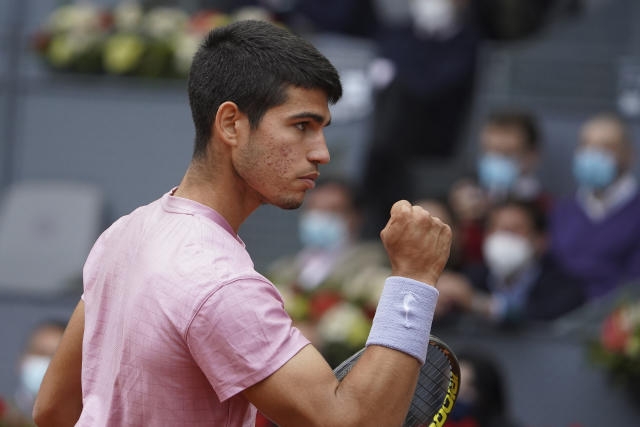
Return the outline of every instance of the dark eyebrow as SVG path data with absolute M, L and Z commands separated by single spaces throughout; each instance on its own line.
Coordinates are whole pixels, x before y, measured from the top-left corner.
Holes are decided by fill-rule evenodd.
M 310 119 L 317 123 L 321 125 L 328 126 L 331 124 L 331 119 L 330 117 L 326 124 L 324 124 L 325 120 L 325 117 L 319 114 L 311 112 L 302 112 L 291 116 L 291 119 L 304 119 L 302 118 Z

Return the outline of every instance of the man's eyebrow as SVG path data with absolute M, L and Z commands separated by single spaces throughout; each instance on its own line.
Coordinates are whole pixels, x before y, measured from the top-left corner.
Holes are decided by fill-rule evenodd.
M 293 119 L 310 119 L 321 125 L 328 126 L 331 124 L 331 118 L 324 124 L 326 119 L 324 116 L 316 113 L 310 112 L 303 112 L 295 114 L 290 118 Z

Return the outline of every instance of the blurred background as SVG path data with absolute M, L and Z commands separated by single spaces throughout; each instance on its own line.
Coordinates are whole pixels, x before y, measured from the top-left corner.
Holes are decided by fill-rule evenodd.
M 128 2 L 115 1 L 5 0 L 0 2 L 0 366 L 0 397 L 11 403 L 20 382 L 19 366 L 32 329 L 46 320 L 66 322 L 81 293 L 81 266 L 96 237 L 115 219 L 161 196 L 178 183 L 190 160 L 194 133 L 187 98 L 185 73 L 198 38 L 212 26 L 252 17 L 280 22 L 308 38 L 336 65 L 343 79 L 345 97 L 332 108 L 333 122 L 325 133 L 333 161 L 324 170 L 366 186 L 367 156 L 371 147 L 376 94 L 394 74 L 411 76 L 414 69 L 443 76 L 441 87 L 458 86 L 442 96 L 460 101 L 454 107 L 439 99 L 431 108 L 455 115 L 446 144 L 439 148 L 423 134 L 427 148 L 406 163 L 414 196 L 441 197 L 457 179 L 475 174 L 479 128 L 490 111 L 513 106 L 533 112 L 540 123 L 542 145 L 538 174 L 543 187 L 555 197 L 569 196 L 576 190 L 570 166 L 580 127 L 588 117 L 603 111 L 617 112 L 628 122 L 633 146 L 640 149 L 640 2 L 634 0 L 473 0 L 473 19 L 465 40 L 420 58 L 410 40 L 383 32 L 414 13 L 413 2 L 392 0 L 315 2 L 299 0 L 230 1 L 200 0 Z M 437 330 L 453 347 L 473 345 L 494 354 L 504 371 L 512 413 L 529 427 L 634 426 L 640 421 L 640 399 L 613 383 L 605 372 L 588 360 L 585 342 L 596 333 L 615 301 L 612 297 L 548 326 L 512 333 L 465 328 Z M 297 221 L 299 213 L 265 206 L 252 215 L 239 231 L 260 272 L 276 259 L 298 250 Z M 434 21 L 423 28 L 439 42 L 450 40 L 444 12 L 419 15 Z M 383 60 L 385 51 L 399 53 L 395 67 Z M 414 93 L 427 93 L 432 89 L 417 85 Z

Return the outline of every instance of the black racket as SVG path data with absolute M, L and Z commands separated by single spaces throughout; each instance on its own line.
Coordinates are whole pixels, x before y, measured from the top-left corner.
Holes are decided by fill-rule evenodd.
M 456 356 L 444 342 L 431 334 L 428 348 L 426 361 L 422 367 L 414 395 L 407 415 L 404 422 L 403 427 L 439 427 L 443 425 L 455 402 L 458 393 L 460 377 L 460 369 Z M 333 371 L 338 379 L 342 380 L 351 369 L 364 351 L 363 348 L 343 362 Z

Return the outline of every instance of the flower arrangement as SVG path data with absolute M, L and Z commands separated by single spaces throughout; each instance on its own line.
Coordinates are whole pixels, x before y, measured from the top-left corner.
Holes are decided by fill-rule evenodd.
M 590 357 L 593 362 L 607 369 L 615 381 L 635 391 L 636 397 L 640 398 L 640 299 L 633 299 L 624 301 L 616 306 L 614 310 L 605 318 L 601 326 L 599 338 L 590 343 Z
M 274 22 L 269 12 L 261 7 L 245 7 L 228 14 L 213 10 L 203 10 L 191 15 L 177 7 L 158 7 L 146 9 L 137 1 L 122 1 L 111 9 L 107 10 L 89 2 L 70 3 L 59 7 L 52 12 L 43 26 L 33 36 L 32 47 L 36 54 L 52 69 L 67 72 L 120 75 L 132 75 L 148 77 L 177 78 L 185 77 L 188 73 L 192 58 L 204 36 L 212 29 L 240 20 L 256 19 Z
M 371 325 L 375 309 L 348 298 L 340 291 L 329 289 L 320 289 L 309 292 L 303 292 L 293 289 L 288 289 L 280 287 L 285 303 L 285 308 L 292 318 L 297 327 L 313 342 L 333 368 L 365 345 Z
M 285 307 L 295 324 L 302 332 L 319 350 L 333 368 L 365 345 L 376 309 L 378 300 L 390 271 L 380 258 L 383 254 L 376 245 L 361 244 L 349 255 L 345 255 L 344 265 L 335 267 L 331 274 L 315 287 L 300 287 L 294 277 L 298 269 L 290 267 L 293 263 L 288 257 L 277 267 L 272 269 L 268 276 L 278 288 L 283 298 Z

